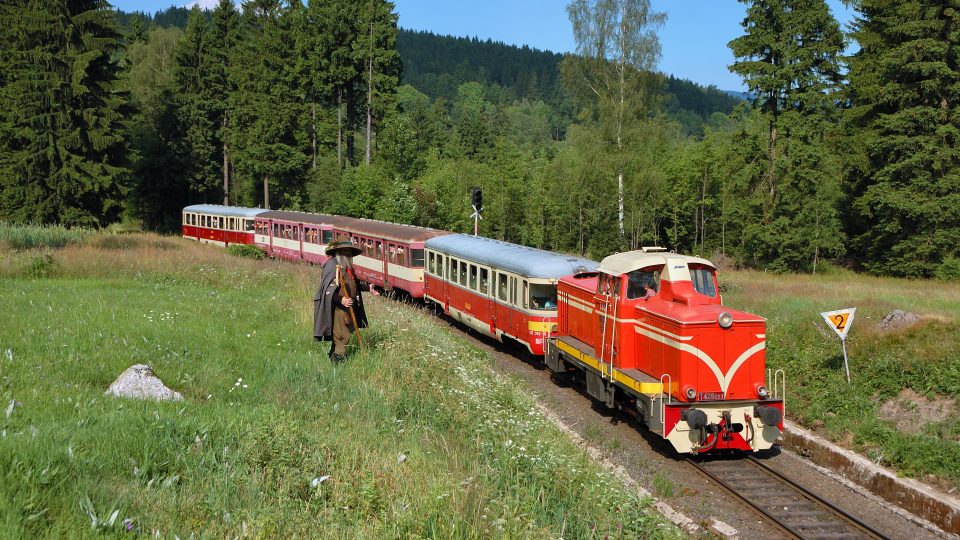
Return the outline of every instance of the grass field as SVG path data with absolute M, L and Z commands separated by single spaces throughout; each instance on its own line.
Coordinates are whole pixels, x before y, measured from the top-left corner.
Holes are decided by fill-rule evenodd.
M 731 287 L 724 297 L 725 303 L 767 317 L 768 367 L 784 369 L 787 375 L 787 415 L 845 445 L 859 450 L 876 462 L 896 468 L 900 473 L 930 481 L 948 490 L 960 487 L 960 296 L 960 283 L 881 278 L 838 272 L 825 276 L 789 276 L 747 272 L 724 272 L 720 278 Z M 858 308 L 847 338 L 852 384 L 846 382 L 840 341 L 818 313 L 848 307 Z M 896 331 L 881 331 L 877 324 L 895 308 L 919 314 L 921 321 L 913 327 Z M 941 414 L 922 414 L 925 408 Z
M 145 235 L 95 236 L 56 250 L 4 250 L 0 256 L 0 511 L 0 537 L 127 535 L 126 531 L 165 537 L 529 537 L 676 537 L 680 534 L 540 417 L 524 392 L 490 373 L 488 358 L 416 308 L 381 299 L 370 299 L 371 328 L 365 335 L 371 350 L 336 368 L 326 361 L 326 346 L 311 341 L 311 299 L 317 268 L 233 257 L 221 250 L 176 239 Z M 104 390 L 120 372 L 136 362 L 150 364 L 167 385 L 184 394 L 183 402 L 142 402 L 104 396 Z

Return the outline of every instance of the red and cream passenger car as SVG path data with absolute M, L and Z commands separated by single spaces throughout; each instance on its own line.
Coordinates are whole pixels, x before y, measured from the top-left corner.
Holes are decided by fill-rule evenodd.
M 302 260 L 316 264 L 323 264 L 328 258 L 323 251 L 334 237 L 336 229 L 357 220 L 347 217 L 287 211 L 265 211 L 257 216 L 255 224 L 255 244 L 266 252 L 269 256 L 294 261 Z
M 597 263 L 580 257 L 569 256 L 490 239 L 459 234 L 451 234 L 427 240 L 426 298 L 442 306 L 445 313 L 480 332 L 502 341 L 513 340 L 535 355 L 543 355 L 545 339 L 557 331 L 557 282 L 560 277 L 596 268 Z
M 724 449 L 755 451 L 768 449 L 782 433 L 783 402 L 770 394 L 782 395 L 782 387 L 773 392 L 766 387 L 765 342 L 765 321 L 762 317 L 723 306 L 713 265 L 705 259 L 664 252 L 640 250 L 605 257 L 595 273 L 564 277 L 559 284 L 559 336 L 551 340 L 545 360 L 549 368 L 557 372 L 582 371 L 589 395 L 610 405 L 625 399 L 634 405 L 630 411 L 682 452 L 701 452 Z
M 427 239 L 451 233 L 428 228 L 395 224 L 367 219 L 284 211 L 267 211 L 257 216 L 255 243 L 271 256 L 294 261 L 302 260 L 317 264 L 326 262 L 325 248 L 334 239 L 352 242 L 363 251 L 354 259 L 355 270 L 359 279 L 387 290 L 401 290 L 416 298 L 423 298 L 424 276 L 424 243 Z
M 182 212 L 182 237 L 222 246 L 233 244 L 254 244 L 254 221 L 257 216 L 266 211 L 262 209 L 202 204 L 185 207 Z

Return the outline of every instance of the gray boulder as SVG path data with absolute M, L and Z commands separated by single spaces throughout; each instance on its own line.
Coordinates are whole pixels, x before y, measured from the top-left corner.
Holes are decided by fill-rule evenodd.
M 878 329 L 884 331 L 891 331 L 905 329 L 917 324 L 920 320 L 919 316 L 911 312 L 906 312 L 902 310 L 894 310 L 882 319 L 878 325 Z
M 166 387 L 160 379 L 155 376 L 151 368 L 146 365 L 138 364 L 132 366 L 123 372 L 109 387 L 105 394 L 129 398 L 179 401 L 183 399 L 181 394 Z

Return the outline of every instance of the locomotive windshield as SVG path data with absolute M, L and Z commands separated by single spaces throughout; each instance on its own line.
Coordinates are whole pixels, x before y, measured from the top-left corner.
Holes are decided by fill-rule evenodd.
M 690 267 L 691 279 L 695 290 L 701 294 L 713 298 L 717 293 L 713 269 L 702 267 Z
M 659 268 L 648 268 L 631 271 L 627 275 L 628 282 L 627 287 L 627 299 L 645 298 L 650 297 L 658 293 L 660 288 L 660 275 Z
M 557 309 L 557 289 L 555 285 L 549 284 L 542 284 L 530 283 L 530 299 L 529 304 L 531 309 L 536 310 L 551 311 Z

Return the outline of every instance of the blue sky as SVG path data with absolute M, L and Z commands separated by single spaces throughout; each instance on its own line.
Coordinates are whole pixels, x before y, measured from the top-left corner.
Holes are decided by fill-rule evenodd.
M 572 51 L 575 47 L 565 8 L 568 0 L 488 0 L 467 2 L 456 0 L 394 0 L 402 28 L 428 30 L 441 34 L 476 37 L 559 52 Z M 662 47 L 660 71 L 707 85 L 712 84 L 723 90 L 744 90 L 742 81 L 726 69 L 734 60 L 726 44 L 743 32 L 740 24 L 745 14 L 745 5 L 735 0 L 650 0 L 654 9 L 668 13 L 667 22 L 659 33 Z M 177 5 L 193 4 L 188 0 L 113 0 L 114 6 L 126 11 L 154 11 L 165 8 L 173 3 Z M 838 0 L 827 0 L 834 14 L 845 28 L 852 18 L 852 12 Z M 215 5 L 216 0 L 199 0 L 202 5 Z

